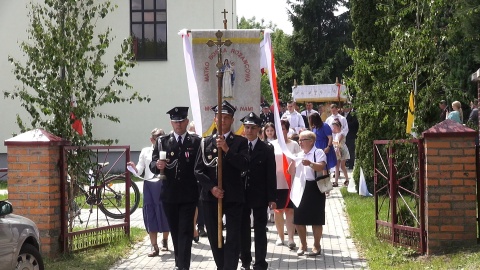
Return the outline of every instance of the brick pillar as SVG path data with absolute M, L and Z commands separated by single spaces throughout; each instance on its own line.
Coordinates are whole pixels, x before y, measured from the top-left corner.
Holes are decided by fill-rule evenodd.
M 38 227 L 40 232 L 41 249 L 43 256 L 53 257 L 58 256 L 61 250 L 60 241 L 61 226 L 60 207 L 61 200 L 60 191 L 60 171 L 58 166 L 61 153 L 61 146 L 67 144 L 66 141 L 47 132 L 40 129 L 36 129 L 19 135 L 9 139 L 4 142 L 7 147 L 8 181 L 8 199 L 12 203 L 15 214 L 24 216 L 34 221 Z
M 477 244 L 476 197 L 475 131 L 448 119 L 423 132 L 425 151 L 425 197 L 426 204 L 425 215 L 425 226 L 427 233 L 427 254 L 439 254 L 456 250 L 460 247 L 467 247 Z

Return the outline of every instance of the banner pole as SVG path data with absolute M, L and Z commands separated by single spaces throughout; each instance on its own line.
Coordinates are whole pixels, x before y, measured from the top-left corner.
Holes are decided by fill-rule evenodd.
M 219 29 L 215 35 L 217 39 L 216 41 L 208 40 L 207 44 L 209 47 L 216 46 L 217 52 L 218 52 L 217 57 L 218 60 L 216 65 L 217 69 L 216 75 L 218 79 L 217 92 L 217 135 L 222 136 L 223 134 L 221 129 L 222 125 L 222 99 L 223 77 L 224 73 L 222 59 L 222 52 L 221 48 L 224 46 L 229 46 L 233 43 L 228 39 L 222 41 L 223 34 Z M 223 244 L 223 224 L 222 220 L 223 214 L 223 202 L 222 198 L 219 198 L 217 207 L 218 213 L 217 220 L 218 232 L 218 248 L 222 248 Z M 222 172 L 223 156 L 223 152 L 222 148 L 218 147 L 217 166 L 217 185 L 219 189 L 223 190 L 223 177 Z
M 218 79 L 217 96 L 217 110 L 218 108 L 217 121 L 218 124 L 217 129 L 217 136 L 223 136 L 222 123 L 222 88 L 224 71 L 219 66 L 219 64 L 222 65 L 222 58 L 221 49 L 219 49 L 217 67 L 219 67 L 216 73 Z M 223 198 L 218 198 L 217 210 L 218 210 L 217 220 L 218 236 L 218 248 L 222 248 L 223 244 L 223 223 L 222 219 L 223 215 Z M 217 172 L 218 187 L 221 191 L 223 188 L 223 151 L 221 147 L 218 147 Z M 223 34 L 219 30 L 217 33 Z

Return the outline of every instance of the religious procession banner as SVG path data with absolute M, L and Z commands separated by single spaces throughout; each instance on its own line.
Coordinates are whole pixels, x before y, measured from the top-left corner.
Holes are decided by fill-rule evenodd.
M 179 33 L 184 38 L 184 52 L 192 112 L 195 123 L 197 135 L 207 136 L 211 134 L 215 126 L 213 120 L 214 114 L 210 109 L 217 104 L 218 79 L 216 75 L 218 70 L 223 71 L 222 90 L 222 99 L 226 100 L 236 108 L 235 119 L 233 129 L 236 133 L 240 133 L 241 129 L 240 119 L 252 112 L 259 114 L 260 110 L 260 83 L 261 79 L 260 64 L 260 44 L 262 37 L 260 30 L 219 30 L 224 34 L 219 41 L 216 36 L 217 30 L 183 30 Z M 209 47 L 206 43 L 210 41 L 223 44 L 219 49 L 216 45 Z M 221 64 L 217 67 L 219 51 L 221 51 Z M 229 39 L 231 43 L 228 47 L 223 43 Z M 191 35 L 191 44 L 188 43 Z

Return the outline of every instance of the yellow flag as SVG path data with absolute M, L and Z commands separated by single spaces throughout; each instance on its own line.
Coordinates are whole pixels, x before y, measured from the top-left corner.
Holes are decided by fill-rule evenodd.
M 414 102 L 414 93 L 412 90 L 410 93 L 408 110 L 407 115 L 406 133 L 410 134 L 413 132 L 411 131 L 414 121 L 414 113 L 415 109 Z

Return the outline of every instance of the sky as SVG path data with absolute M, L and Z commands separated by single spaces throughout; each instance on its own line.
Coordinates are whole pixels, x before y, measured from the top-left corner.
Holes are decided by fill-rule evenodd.
M 239 20 L 242 16 L 247 19 L 251 19 L 254 15 L 258 23 L 263 18 L 266 24 L 271 21 L 278 26 L 277 28 L 281 29 L 287 34 L 292 34 L 293 28 L 291 23 L 288 19 L 287 11 L 288 5 L 286 4 L 286 0 L 236 0 L 237 8 L 237 13 Z
M 290 21 L 288 21 L 287 8 L 286 0 L 237 0 L 237 13 L 239 20 L 242 16 L 249 19 L 255 16 L 258 23 L 263 17 L 266 25 L 270 21 L 277 25 L 277 28 L 282 29 L 286 34 L 292 34 L 293 28 Z

